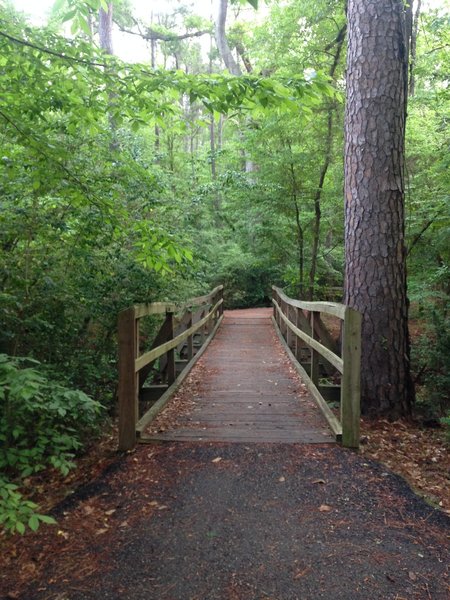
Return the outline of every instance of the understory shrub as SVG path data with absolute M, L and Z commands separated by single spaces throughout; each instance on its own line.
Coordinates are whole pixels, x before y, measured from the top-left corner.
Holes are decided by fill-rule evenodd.
M 51 522 L 50 518 L 36 513 L 37 506 L 22 497 L 18 485 L 20 480 L 51 466 L 65 475 L 74 466 L 73 459 L 83 446 L 87 436 L 95 430 L 103 407 L 81 391 L 68 388 L 49 378 L 38 361 L 0 354 L 0 522 L 7 530 L 23 532 L 26 524 L 34 531 L 39 525 L 39 521 Z
M 449 300 L 433 305 L 428 320 L 428 332 L 417 340 L 412 349 L 414 371 L 420 375 L 419 383 L 420 385 L 417 396 L 417 407 L 429 418 L 438 418 L 448 414 L 450 407 L 450 321 Z

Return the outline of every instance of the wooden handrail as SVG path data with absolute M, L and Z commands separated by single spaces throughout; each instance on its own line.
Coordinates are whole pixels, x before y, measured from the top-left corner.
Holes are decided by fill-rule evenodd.
M 135 371 L 138 372 L 145 366 L 152 361 L 178 346 L 178 345 L 196 332 L 208 321 L 223 302 L 221 298 L 208 313 L 208 314 L 195 324 L 187 329 L 187 330 L 168 341 L 160 345 L 148 352 L 142 355 L 137 359 L 135 361 Z
M 342 444 L 347 447 L 359 447 L 360 406 L 360 366 L 361 344 L 361 314 L 347 306 L 335 303 L 313 302 L 304 302 L 290 298 L 281 290 L 273 285 L 274 325 L 289 355 L 312 395 L 320 407 L 337 438 L 342 440 Z M 319 390 L 319 354 L 341 374 L 340 399 L 340 421 L 333 413 Z M 330 337 L 320 317 L 320 312 L 342 319 L 341 357 L 330 349 Z M 309 374 L 301 363 L 301 353 L 298 347 L 298 340 L 305 342 L 310 350 L 311 361 Z M 323 344 L 315 338 L 317 331 L 322 339 Z M 304 311 L 310 312 L 310 323 L 306 317 Z M 308 325 L 308 334 L 301 329 Z M 294 346 L 295 354 L 290 347 Z
M 331 302 L 307 302 L 293 299 L 289 297 L 279 288 L 273 286 L 272 288 L 287 305 L 305 310 L 315 312 L 319 312 L 327 314 L 331 316 L 335 316 L 341 319 L 344 319 L 346 306 L 342 304 Z
M 308 345 L 316 350 L 334 366 L 341 374 L 343 371 L 343 362 L 341 358 L 321 344 L 295 326 L 283 313 L 275 299 L 274 298 L 273 303 L 279 312 L 280 316 L 290 330 L 296 335 L 305 341 Z
M 223 318 L 223 286 L 218 286 L 208 294 L 182 303 L 168 302 L 159 302 L 135 305 L 121 312 L 118 319 L 119 363 L 119 384 L 118 388 L 119 410 L 119 449 L 125 451 L 133 448 L 137 440 L 137 434 L 149 420 L 147 414 L 139 416 L 139 374 L 144 381 L 156 360 L 165 356 L 165 375 L 168 387 L 163 397 L 168 399 L 179 384 L 180 378 L 185 376 L 202 350 L 201 347 L 195 356 L 193 338 L 196 333 L 201 333 L 202 348 L 208 343 Z M 148 315 L 165 315 L 165 320 L 156 338 L 154 348 L 139 356 L 139 320 Z M 188 361 L 180 375 L 176 377 L 175 351 L 186 341 Z M 200 319 L 193 324 L 194 316 L 200 312 Z M 195 314 L 192 309 L 196 307 L 201 308 Z M 211 334 L 205 340 L 204 332 Z M 208 328 L 210 323 L 214 323 L 214 328 Z M 163 398 L 157 401 L 161 407 Z

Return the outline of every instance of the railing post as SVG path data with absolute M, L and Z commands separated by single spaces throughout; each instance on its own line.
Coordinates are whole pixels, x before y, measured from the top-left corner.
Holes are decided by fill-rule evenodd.
M 133 449 L 136 443 L 136 423 L 138 419 L 138 376 L 135 370 L 135 363 L 138 353 L 138 329 L 134 306 L 119 313 L 118 326 L 119 364 L 119 381 L 118 388 L 119 410 L 119 451 L 127 451 Z
M 175 354 L 175 349 L 172 349 L 167 352 L 167 383 L 169 387 L 174 381 L 176 377 Z M 166 314 L 166 319 L 168 323 L 168 341 L 174 339 L 174 313 L 167 311 Z
M 193 335 L 190 335 L 187 339 L 187 346 L 188 362 L 192 359 L 194 354 L 193 349 Z M 191 308 L 187 311 L 188 313 L 188 319 L 187 326 L 188 330 L 192 326 L 193 322 L 192 313 L 192 308 Z
M 296 334 L 295 339 L 295 349 L 294 353 L 296 360 L 300 363 L 301 363 L 301 359 L 302 349 L 301 340 Z M 294 308 L 295 312 L 295 324 L 298 329 L 302 329 L 301 325 L 300 314 L 301 309 L 299 308 Z
M 223 285 L 219 291 L 219 300 L 222 300 L 222 302 L 219 307 L 218 316 L 219 318 L 223 315 L 224 311 L 224 301 L 223 303 L 224 295 L 224 290 Z
M 343 446 L 348 447 L 355 448 L 359 447 L 360 431 L 360 373 L 361 351 L 361 324 L 362 318 L 360 313 L 347 306 L 343 323 L 342 349 L 343 369 L 341 384 L 341 407 L 342 441 Z
M 289 327 L 290 326 L 287 326 L 286 339 L 287 344 L 290 349 L 292 349 L 292 343 L 293 335 L 294 335 Z M 292 317 L 293 307 L 290 307 L 287 303 L 286 308 L 287 315 L 286 313 L 286 315 L 289 321 L 292 322 Z
M 319 382 L 319 353 L 311 347 L 311 375 L 310 377 L 314 385 L 318 388 Z M 311 328 L 311 337 L 316 340 L 315 331 L 315 321 L 318 315 L 312 310 L 310 316 L 311 322 L 310 320 Z
M 284 339 L 286 340 L 287 334 L 287 327 L 284 321 L 281 317 L 281 314 L 280 317 L 280 328 Z M 282 314 L 285 315 L 285 307 L 286 305 L 284 301 L 280 297 L 280 301 L 279 303 L 281 311 Z
M 273 305 L 273 316 L 276 322 L 278 323 L 278 318 L 277 311 L 276 307 L 274 303 L 272 303 Z M 272 286 L 272 299 L 275 301 L 277 301 L 277 293 L 274 286 Z

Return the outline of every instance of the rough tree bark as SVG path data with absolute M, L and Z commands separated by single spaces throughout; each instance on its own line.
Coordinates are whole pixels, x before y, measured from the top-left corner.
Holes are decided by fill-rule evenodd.
M 414 391 L 410 374 L 407 319 L 408 307 L 406 292 L 406 258 L 404 234 L 404 147 L 407 64 L 404 0 L 348 0 L 347 98 L 345 124 L 345 215 L 346 257 L 345 302 L 363 313 L 362 338 L 362 366 L 361 379 L 363 412 L 372 416 L 385 415 L 392 418 L 410 414 Z

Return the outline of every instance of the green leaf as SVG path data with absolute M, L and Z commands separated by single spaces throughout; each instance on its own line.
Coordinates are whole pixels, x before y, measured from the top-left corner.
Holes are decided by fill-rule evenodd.
M 56 525 L 57 523 L 57 521 L 52 517 L 47 515 L 43 515 L 39 514 L 40 515 L 37 515 L 39 520 L 47 524 Z
M 25 526 L 22 522 L 18 521 L 15 525 L 15 528 L 18 533 L 22 535 L 25 533 Z
M 34 514 L 29 518 L 28 523 L 28 525 L 32 531 L 37 531 L 37 530 L 39 527 L 39 520 L 37 515 L 35 514 Z

